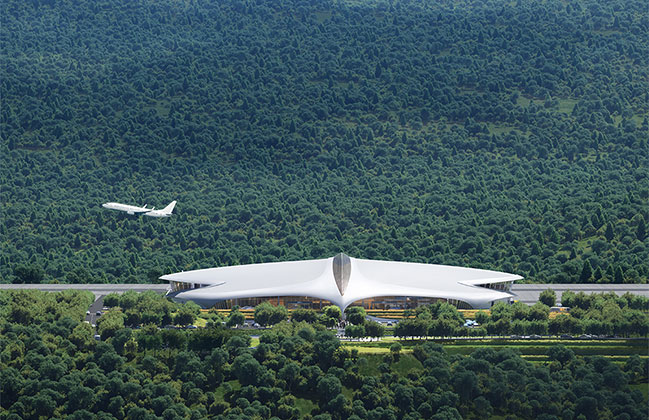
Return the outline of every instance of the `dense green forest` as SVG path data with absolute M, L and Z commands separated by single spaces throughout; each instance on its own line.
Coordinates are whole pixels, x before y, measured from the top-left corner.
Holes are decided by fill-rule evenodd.
M 83 292 L 52 293 L 20 290 L 0 292 L 0 420 L 64 418 L 86 420 L 269 419 L 356 420 L 411 420 L 420 419 L 449 420 L 499 418 L 547 420 L 646 419 L 646 398 L 640 388 L 647 382 L 647 359 L 636 354 L 617 364 L 602 356 L 576 356 L 574 351 L 560 344 L 549 348 L 547 362 L 533 363 L 525 360 L 516 349 L 482 347 L 468 356 L 448 354 L 441 345 L 424 341 L 405 354 L 395 342 L 386 355 L 367 355 L 344 348 L 334 334 L 320 325 L 303 322 L 283 322 L 262 334 L 256 347 L 250 348 L 250 336 L 228 329 L 217 322 L 196 330 L 159 329 L 150 323 L 139 330 L 121 326 L 102 333 L 102 341 L 94 340 L 92 327 L 83 321 L 84 310 L 93 299 Z M 164 305 L 179 313 L 182 307 L 152 293 L 118 298 L 120 305 Z M 23 318 L 25 312 L 39 314 L 32 319 Z M 120 316 L 120 310 L 107 313 Z
M 647 282 L 649 275 L 648 216 L 649 10 L 642 0 L 514 1 L 385 1 L 267 0 L 117 1 L 5 0 L 1 6 L 0 127 L 0 282 L 146 282 L 168 272 L 234 264 L 328 257 L 341 250 L 354 257 L 462 265 L 518 273 L 533 282 Z M 100 208 L 107 201 L 161 206 L 179 200 L 172 219 L 138 218 Z M 541 368 L 538 379 L 560 387 Z M 484 355 L 489 368 L 500 356 Z M 514 362 L 512 369 L 540 370 Z

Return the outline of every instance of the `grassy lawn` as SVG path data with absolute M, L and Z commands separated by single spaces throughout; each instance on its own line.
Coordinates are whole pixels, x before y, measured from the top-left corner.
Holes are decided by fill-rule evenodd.
M 363 347 L 357 346 L 350 345 L 346 346 L 342 346 L 346 349 L 349 350 L 355 349 L 358 350 L 359 355 L 372 354 L 381 354 L 379 355 L 389 354 L 390 352 L 389 348 L 385 347 Z M 413 349 L 402 349 L 401 353 L 411 353 Z
M 229 384 L 229 389 L 236 390 L 241 388 L 241 385 L 238 380 L 233 380 L 225 382 L 217 388 L 216 389 L 214 393 L 215 395 L 215 399 L 218 401 L 223 401 L 225 395 L 228 391 L 226 388 L 225 384 Z
M 573 110 L 577 102 L 577 100 L 573 99 L 558 99 L 558 111 L 564 113 L 570 114 Z
M 224 397 L 229 389 L 236 390 L 240 389 L 241 385 L 238 380 L 232 380 L 223 383 L 214 391 L 216 401 L 224 401 Z M 309 399 L 303 398 L 296 398 L 295 405 L 300 411 L 301 416 L 311 413 L 313 409 L 318 407 L 317 403 Z M 351 399 L 352 390 L 343 388 L 343 392 L 347 398 Z
M 409 354 L 401 354 L 398 361 L 392 363 L 392 369 L 400 374 L 400 376 L 406 376 L 410 372 L 414 370 L 422 370 L 423 366 L 415 357 Z
M 533 103 L 537 105 L 542 106 L 544 102 L 544 101 L 539 99 L 529 98 L 520 94 L 517 99 L 517 105 L 522 107 L 526 107 Z
M 391 369 L 403 376 L 407 375 L 410 371 L 423 369 L 423 365 L 413 356 L 410 354 L 405 354 L 402 352 L 398 361 L 391 363 Z M 378 366 L 384 362 L 384 354 L 369 353 L 361 356 L 365 361 L 360 363 L 360 367 L 359 371 L 362 375 L 377 376 L 381 374 Z
M 566 347 L 572 350 L 576 355 L 583 356 L 592 356 L 596 355 L 607 356 L 623 356 L 627 357 L 635 354 L 647 357 L 647 349 L 636 346 L 580 346 L 566 345 Z M 509 345 L 506 346 L 518 350 L 523 356 L 540 355 L 546 355 L 551 345 L 540 345 Z M 481 346 L 459 345 L 445 345 L 444 348 L 448 354 L 458 354 L 467 355 L 480 348 L 490 347 L 494 348 L 496 346 Z
M 489 122 L 490 123 L 486 123 L 486 125 L 488 129 L 490 134 L 507 134 L 515 130 L 521 131 L 515 126 L 508 125 L 500 123 L 497 124 Z M 476 312 L 478 311 L 473 311 Z
M 639 390 L 642 394 L 646 403 L 649 399 L 649 383 L 641 383 L 639 384 L 632 384 L 628 386 L 633 390 Z
M 299 409 L 300 411 L 301 416 L 303 416 L 311 413 L 313 409 L 318 407 L 317 404 L 312 401 L 308 399 L 302 398 L 296 398 L 295 405 L 295 407 Z
M 365 360 L 359 363 L 359 373 L 363 375 L 372 376 L 378 376 L 380 373 L 378 367 L 383 361 L 383 356 L 376 354 L 366 354 L 361 357 Z
M 547 354 L 550 347 L 557 344 L 561 344 L 572 350 L 577 356 L 603 356 L 614 362 L 624 362 L 630 355 L 637 355 L 644 359 L 649 357 L 649 342 L 645 340 L 628 341 L 623 339 L 617 340 L 570 340 L 557 339 L 553 340 L 494 340 L 472 341 L 453 340 L 441 341 L 447 354 L 454 355 L 468 355 L 481 348 L 492 348 L 496 349 L 506 347 L 518 350 L 525 359 L 529 361 L 540 362 L 547 361 Z M 349 350 L 356 349 L 361 357 L 368 357 L 368 362 L 373 355 L 380 358 L 390 353 L 389 347 L 393 343 L 399 341 L 402 345 L 402 354 L 409 355 L 415 346 L 424 342 L 426 340 L 399 340 L 393 337 L 389 337 L 380 341 L 366 342 L 347 342 L 342 345 Z

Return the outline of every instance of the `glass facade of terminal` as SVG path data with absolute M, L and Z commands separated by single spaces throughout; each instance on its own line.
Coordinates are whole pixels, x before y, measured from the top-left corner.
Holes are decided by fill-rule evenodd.
M 191 283 L 172 281 L 170 284 L 171 292 L 176 292 L 194 289 L 200 288 L 203 287 L 212 286 L 214 285 L 207 284 L 203 284 Z
M 326 306 L 332 305 L 332 303 L 327 300 L 302 296 L 281 296 L 277 297 L 269 297 L 247 298 L 230 299 L 216 302 L 213 308 L 220 309 L 230 309 L 235 306 L 239 306 L 241 308 L 253 308 L 257 305 L 264 302 L 268 302 L 274 305 L 281 305 L 289 309 L 305 308 L 306 309 L 320 309 Z
M 440 302 L 447 302 L 455 306 L 459 309 L 473 309 L 468 303 L 454 299 L 408 296 L 383 296 L 357 300 L 349 306 L 361 306 L 367 309 L 376 309 L 380 310 L 393 309 L 413 309 L 419 306 Z M 310 309 L 318 309 L 333 304 L 327 300 L 305 296 L 270 296 L 264 297 L 229 299 L 216 302 L 213 306 L 218 309 L 230 309 L 235 305 L 243 308 L 248 307 L 254 307 L 263 302 L 268 302 L 275 305 L 282 305 L 289 309 L 303 308 Z M 349 257 L 340 253 L 334 260 L 334 272 L 337 285 L 341 293 L 345 290 L 349 277 Z M 170 285 L 172 293 L 205 287 L 214 285 L 179 282 L 171 281 Z M 499 291 L 510 292 L 513 282 L 500 282 L 496 283 L 481 284 L 476 286 Z
M 513 281 L 508 281 L 510 282 L 504 282 L 490 283 L 477 285 L 480 287 L 482 287 L 494 290 L 506 292 L 510 292 Z
M 274 297 L 242 298 L 225 300 L 214 303 L 214 307 L 218 309 L 231 309 L 234 305 L 244 308 L 253 308 L 257 305 L 263 302 L 268 302 L 274 305 L 282 305 L 289 309 L 303 308 L 308 309 L 320 309 L 333 303 L 326 300 L 304 296 L 280 296 Z M 455 306 L 459 309 L 471 309 L 470 305 L 464 302 L 452 299 L 421 297 L 384 296 L 364 299 L 353 302 L 350 306 L 361 306 L 367 309 L 375 309 L 379 310 L 394 309 L 413 309 L 419 306 L 431 304 L 438 302 L 447 302 Z

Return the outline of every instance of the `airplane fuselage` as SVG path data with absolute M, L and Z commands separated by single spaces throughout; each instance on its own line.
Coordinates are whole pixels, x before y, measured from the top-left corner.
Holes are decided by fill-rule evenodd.
M 173 201 L 163 209 L 155 210 L 155 207 L 149 208 L 146 207 L 146 203 L 143 207 L 134 206 L 115 202 L 110 202 L 102 204 L 102 207 L 109 209 L 121 211 L 125 212 L 130 215 L 141 214 L 151 217 L 170 217 L 177 201 Z
M 143 214 L 144 216 L 155 217 L 169 217 L 173 214 L 171 213 L 165 213 L 161 210 L 153 210 Z
M 132 215 L 140 213 L 146 213 L 151 211 L 154 209 L 146 208 L 146 205 L 143 207 L 134 206 L 120 203 L 110 202 L 102 204 L 102 207 L 115 210 L 127 212 L 128 214 Z

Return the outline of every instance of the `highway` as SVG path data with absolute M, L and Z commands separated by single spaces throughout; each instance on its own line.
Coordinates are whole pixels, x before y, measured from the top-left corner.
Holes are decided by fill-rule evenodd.
M 514 299 L 530 305 L 538 301 L 539 293 L 551 287 L 556 293 L 558 302 L 560 302 L 562 293 L 568 289 L 576 293 L 582 291 L 588 294 L 595 293 L 612 292 L 621 295 L 627 292 L 644 296 L 649 298 L 649 285 L 645 284 L 513 284 L 511 292 L 516 295 Z M 169 289 L 169 284 L 0 284 L 0 290 L 15 289 L 35 289 L 44 291 L 79 290 L 89 290 L 99 299 L 112 292 L 121 293 L 130 290 L 140 292 L 151 290 L 164 295 Z
M 581 291 L 587 294 L 598 293 L 606 293 L 613 292 L 619 295 L 629 292 L 633 294 L 641 295 L 649 298 L 649 285 L 645 284 L 513 284 L 511 290 L 512 293 L 516 295 L 515 300 L 531 305 L 537 302 L 541 292 L 547 289 L 551 289 L 555 291 L 557 298 L 557 302 L 561 301 L 562 292 L 569 290 L 577 293 Z
M 87 290 L 96 295 L 105 295 L 113 292 L 122 293 L 131 290 L 137 292 L 143 292 L 148 290 L 152 290 L 162 294 L 169 290 L 169 284 L 0 284 L 0 290 L 15 289 L 34 289 L 53 292 L 65 290 Z

